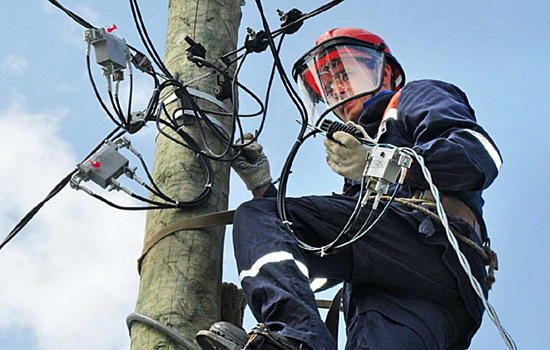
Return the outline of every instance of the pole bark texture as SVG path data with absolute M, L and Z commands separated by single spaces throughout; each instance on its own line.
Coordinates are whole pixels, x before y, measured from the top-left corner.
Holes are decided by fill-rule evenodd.
M 212 323 L 220 319 L 220 304 L 224 227 L 180 231 L 161 240 L 151 249 L 142 262 L 140 284 L 136 312 L 159 321 L 173 329 L 192 342 L 197 330 L 209 328 Z M 189 47 L 184 39 L 188 35 L 207 49 L 206 59 L 213 62 L 223 54 L 235 49 L 241 17 L 241 0 L 169 0 L 169 18 L 165 54 L 165 64 L 172 73 L 178 72 L 183 81 L 189 81 L 208 72 L 208 68 L 199 68 L 187 60 L 185 50 Z M 205 177 L 195 154 L 159 134 L 156 144 L 153 176 L 161 189 L 173 198 L 184 201 L 194 198 L 202 189 L 205 183 Z M 183 210 L 157 210 L 147 212 L 145 243 L 157 232 L 166 226 L 190 217 L 227 209 L 229 190 L 229 163 L 212 161 L 214 178 L 212 194 L 206 203 Z M 139 322 L 133 322 L 131 328 L 131 350 L 173 350 L 180 349 L 164 335 Z M 212 95 L 218 82 L 213 75 L 195 82 L 190 86 Z M 201 139 L 196 123 L 184 129 L 197 140 Z M 207 133 L 209 147 L 219 151 L 223 147 Z M 214 105 L 196 101 L 211 110 Z M 231 118 L 221 119 L 229 128 Z

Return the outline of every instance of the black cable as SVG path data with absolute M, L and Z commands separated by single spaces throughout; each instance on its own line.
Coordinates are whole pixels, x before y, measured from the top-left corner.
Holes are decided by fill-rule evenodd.
M 219 140 L 223 139 L 227 147 L 219 154 L 214 154 L 214 151 L 210 147 L 207 139 L 200 123 L 201 119 L 199 119 L 199 130 L 203 139 L 203 143 L 206 148 L 215 159 L 219 160 L 223 160 L 227 155 L 233 148 L 235 130 L 236 128 L 236 124 L 240 125 L 238 112 L 237 105 L 233 103 L 233 113 L 231 117 L 231 128 L 229 131 L 229 138 L 225 137 L 225 135 L 221 135 L 224 137 L 218 137 Z M 236 90 L 238 83 L 236 78 L 240 72 L 241 69 L 245 61 L 244 57 L 239 63 L 236 68 L 234 75 L 232 79 L 232 93 L 236 96 Z M 219 132 L 218 127 L 210 121 L 207 115 L 206 116 L 203 111 L 202 119 L 203 117 L 210 129 L 215 132 Z M 240 128 L 241 132 L 241 140 L 242 138 L 242 128 Z M 256 100 L 261 104 L 259 98 Z M 254 96 L 256 94 L 251 94 Z
M 81 17 L 77 15 L 73 12 L 67 9 L 61 5 L 58 1 L 54 0 L 48 0 L 49 2 L 60 9 L 64 12 L 70 17 L 78 23 L 86 28 L 90 29 L 95 28 L 94 26 L 85 20 Z
M 161 111 L 163 103 L 161 101 L 161 107 L 157 116 L 157 130 L 164 136 L 196 153 L 197 158 L 205 174 L 205 184 L 201 193 L 192 200 L 183 202 L 178 200 L 180 207 L 184 207 L 197 205 L 205 201 L 210 195 L 212 191 L 213 177 L 213 169 L 206 155 L 198 146 L 192 137 L 181 129 L 174 130 L 186 143 L 176 139 L 162 130 L 159 124 L 164 124 L 170 126 L 168 123 L 160 118 Z M 198 149 L 198 152 L 194 151 Z
M 287 29 L 307 19 L 311 18 L 320 14 L 321 13 L 326 11 L 344 1 L 345 0 L 334 0 L 308 13 L 302 15 L 302 16 L 278 29 L 271 32 L 271 37 L 275 38 L 282 34 L 284 34 Z M 232 55 L 242 51 L 246 49 L 245 45 L 240 47 L 221 56 L 221 58 L 226 58 Z
M 276 66 L 275 61 L 272 66 L 271 72 L 269 77 L 264 100 L 264 112 L 257 132 L 258 136 L 263 130 L 264 124 L 265 126 L 265 121 L 267 116 L 267 112 L 269 104 L 269 99 L 275 75 L 276 70 Z M 282 47 L 283 41 L 285 37 L 283 34 L 280 39 L 279 44 L 276 51 L 278 55 Z
M 105 136 L 101 142 L 96 145 L 93 149 L 84 159 L 87 159 L 95 153 L 104 145 L 105 141 L 110 140 L 115 140 L 123 136 L 127 131 L 120 127 L 116 127 L 115 129 Z
M 168 201 L 172 203 L 165 203 L 153 200 L 150 199 L 139 195 L 134 193 L 133 192 L 130 196 L 140 201 L 156 206 L 160 209 L 177 208 L 178 208 L 178 204 L 177 201 L 170 200 Z
M 111 120 L 118 126 L 128 129 L 129 125 L 129 122 L 125 121 L 124 118 L 120 118 L 122 123 L 118 122 L 114 117 L 103 101 L 93 78 L 90 66 L 89 57 L 89 51 L 88 49 L 87 60 L 87 65 L 88 75 L 96 96 L 102 107 L 105 111 Z M 47 0 L 52 4 L 63 11 L 65 13 L 72 19 L 79 24 L 88 29 L 97 29 L 97 27 L 82 18 L 66 8 L 57 1 L 55 0 Z M 145 70 L 146 73 L 152 76 L 155 81 L 155 87 L 159 86 L 159 81 L 152 66 L 150 70 L 151 71 Z M 143 57 L 145 57 L 145 55 L 131 45 L 127 44 L 128 48 Z M 154 106 L 150 105 L 148 109 L 148 115 L 150 115 L 152 110 L 154 110 Z M 129 108 L 131 108 L 131 98 L 130 96 L 129 104 Z M 124 115 L 124 113 L 118 113 L 116 114 Z M 130 111 L 129 116 L 132 115 Z
M 255 0 L 256 4 L 261 17 L 263 26 L 266 33 L 268 33 L 267 37 L 274 61 L 276 67 L 282 82 L 289 96 L 300 114 L 302 121 L 300 130 L 297 139 L 290 152 L 286 160 L 281 173 L 279 186 L 279 190 L 277 194 L 277 207 L 279 216 L 290 232 L 293 232 L 291 228 L 291 224 L 288 220 L 286 213 L 286 188 L 293 161 L 301 145 L 305 141 L 304 136 L 307 129 L 307 118 L 306 109 L 298 95 L 290 83 L 281 62 L 274 44 L 266 17 L 260 0 Z
M 293 26 L 307 19 L 311 18 L 320 14 L 328 10 L 344 1 L 345 0 L 334 0 L 308 13 L 304 14 L 300 17 L 295 20 L 276 30 L 271 33 L 273 37 L 277 37 L 279 35 L 284 33 L 288 28 Z
M 229 159 L 224 159 L 233 147 L 234 134 L 237 124 L 242 138 L 244 134 L 236 108 L 232 114 L 232 131 L 228 139 L 197 104 L 179 81 L 173 80 L 171 75 L 164 65 L 147 31 L 137 0 L 129 0 L 135 24 L 144 45 L 155 63 L 169 79 L 160 85 L 155 71 L 147 72 L 153 76 L 156 88 L 145 112 L 145 122 L 156 120 L 157 128 L 162 135 L 196 153 L 205 171 L 205 176 L 208 180 L 204 190 L 197 198 L 198 201 L 208 192 L 211 185 L 211 168 L 208 159 L 212 159 L 225 161 L 233 159 L 238 155 L 238 151 Z M 342 1 L 334 1 L 317 9 L 276 31 L 271 33 L 260 1 L 256 0 L 258 6 L 274 60 L 274 64 L 269 81 L 265 99 L 266 107 L 255 94 L 237 81 L 238 69 L 233 78 L 225 72 L 202 59 L 195 58 L 198 62 L 216 70 L 232 81 L 232 88 L 235 93 L 235 85 L 241 88 L 256 100 L 262 110 L 253 116 L 263 114 L 259 129 L 255 138 L 261 133 L 265 120 L 267 105 L 273 80 L 275 69 L 278 71 L 285 89 L 300 113 L 303 121 L 297 144 L 303 142 L 307 124 L 306 109 L 285 72 L 278 55 L 282 45 L 282 38 L 277 49 L 273 41 L 273 37 L 282 33 L 285 28 L 324 11 Z M 169 86 L 174 86 L 190 101 L 193 112 L 199 123 L 199 130 L 204 141 L 206 139 L 202 125 L 203 123 L 214 132 L 215 136 L 228 146 L 219 154 L 215 154 L 207 144 L 207 152 L 199 148 L 197 142 L 187 133 L 181 129 L 173 118 L 169 118 L 171 124 L 159 119 L 160 115 L 155 118 L 155 110 L 162 111 L 165 107 L 159 107 L 160 91 Z M 88 72 L 95 94 L 103 108 L 114 123 L 121 128 L 128 129 L 131 115 L 131 95 L 129 101 L 129 109 L 127 118 L 125 118 L 117 95 L 114 99 L 110 96 L 115 111 L 122 123 L 117 122 L 113 115 L 103 102 L 92 77 L 88 54 L 87 59 Z M 87 28 L 96 28 L 54 0 L 49 1 L 61 9 L 77 22 Z M 169 127 L 179 135 L 182 140 L 178 140 L 164 132 L 160 126 L 161 123 Z M 238 53 L 242 49 L 237 49 L 221 57 L 223 58 Z M 139 51 L 130 46 L 127 47 L 142 55 Z M 152 180 L 153 187 L 162 193 Z M 287 170 L 287 176 L 290 171 L 290 166 Z M 224 114 L 216 111 L 216 114 L 222 115 Z M 285 182 L 282 188 L 287 188 Z M 232 61 L 237 62 L 238 58 Z
M 157 187 L 156 184 L 152 187 L 146 184 L 142 185 L 151 193 L 164 200 L 169 203 L 176 203 L 176 201 L 175 201 L 166 195 L 162 192 L 157 191 Z
M 231 148 L 240 148 L 245 147 L 254 142 L 262 131 L 265 123 L 267 112 L 267 105 L 269 98 L 275 72 L 276 64 L 274 63 L 270 76 L 265 97 L 263 102 L 251 91 L 243 85 L 239 83 L 237 79 L 238 73 L 243 64 L 245 59 L 249 52 L 246 52 L 243 56 L 233 78 L 230 78 L 228 74 L 210 62 L 199 57 L 191 57 L 192 60 L 204 66 L 210 67 L 226 77 L 231 79 L 233 95 L 237 95 L 237 87 L 239 87 L 249 94 L 261 107 L 260 111 L 251 115 L 239 115 L 234 104 L 233 109 L 233 126 L 230 134 L 231 138 L 230 142 Z M 259 127 L 253 139 L 244 144 L 238 145 L 232 145 L 234 141 L 235 124 L 237 123 L 240 135 L 240 139 L 243 139 L 244 134 L 240 120 L 240 117 L 258 116 L 260 113 L 262 116 Z M 231 159 L 223 159 L 219 156 L 213 158 L 223 161 L 231 161 L 238 157 L 239 153 L 235 153 Z M 284 36 L 282 36 L 276 51 L 278 55 L 282 46 Z M 228 148 L 221 156 L 225 156 L 229 150 Z M 222 113 L 217 114 L 228 115 L 223 113 Z M 204 140 L 206 142 L 205 137 Z
M 171 208 L 175 208 L 175 206 L 173 205 L 159 206 L 148 206 L 142 207 L 144 206 L 134 207 L 122 206 L 114 203 L 103 197 L 92 192 L 91 196 L 112 207 L 116 209 L 123 210 L 131 211 L 152 210 L 166 209 Z
M 273 40 L 276 35 L 283 34 L 287 28 L 299 22 L 317 15 L 335 6 L 344 0 L 335 0 L 323 5 L 315 10 L 302 16 L 296 20 L 275 31 L 271 32 L 269 28 L 269 24 L 265 16 L 261 2 L 261 0 L 257 0 L 255 1 L 259 11 L 264 29 L 267 34 L 266 37 L 268 40 L 269 46 L 273 56 L 283 84 L 289 96 L 299 111 L 303 121 L 300 136 L 303 136 L 307 127 L 307 111 L 299 95 L 293 87 L 282 65 L 276 49 Z
M 116 115 L 119 119 L 120 123 L 127 129 L 128 128 L 128 124 L 124 117 L 123 113 L 118 96 L 113 95 L 113 94 L 110 90 L 108 93 L 111 104 Z M 108 76 L 107 79 L 109 79 Z
M 247 146 L 256 141 L 259 136 L 262 132 L 264 127 L 267 116 L 268 107 L 271 90 L 276 70 L 276 66 L 274 62 L 271 71 L 267 85 L 263 104 L 263 108 L 262 117 L 259 125 L 253 138 L 249 142 L 238 145 L 233 145 L 233 148 L 243 148 Z M 240 133 L 240 138 L 242 141 L 244 137 L 244 133 L 241 126 L 240 119 L 236 119 L 238 124 Z M 284 35 L 282 35 L 277 48 L 277 53 L 279 52 L 282 46 Z M 240 152 L 234 156 L 234 159 L 237 158 Z M 235 88 L 233 86 L 233 91 Z
M 149 101 L 149 103 L 145 111 L 144 112 L 145 115 L 144 120 L 145 122 L 150 121 L 156 121 L 155 112 L 158 108 L 160 97 L 161 90 L 160 89 L 160 84 L 158 80 L 155 75 L 155 88 L 151 97 Z
M 286 195 L 287 185 L 293 162 L 297 154 L 300 147 L 307 138 L 314 135 L 320 131 L 314 131 L 306 135 L 303 139 L 298 139 L 294 144 L 286 159 L 282 169 L 280 178 L 279 183 L 279 188 L 277 194 L 277 207 L 279 216 L 284 224 L 286 225 L 290 232 L 293 232 L 291 227 L 291 223 L 288 219 L 286 212 Z
M 54 0 L 48 0 L 49 2 L 55 6 L 60 9 L 69 16 L 69 17 L 82 26 L 88 29 L 97 29 L 97 27 L 88 22 L 81 17 L 77 15 L 73 12 L 69 10 L 59 3 L 58 1 Z M 132 46 L 128 44 L 127 46 L 133 51 L 141 53 L 141 52 Z
M 158 53 L 147 31 L 137 0 L 130 0 L 130 5 L 134 21 L 140 37 L 147 51 L 150 55 L 155 63 L 160 69 L 167 77 L 172 78 L 172 74 L 170 72 L 164 64 L 162 59 Z
M 162 102 L 161 106 L 155 120 L 156 120 L 157 130 L 164 136 L 180 145 L 185 147 L 196 153 L 213 160 L 229 161 L 232 159 L 223 159 L 217 156 L 210 154 L 199 147 L 197 142 L 187 133 L 183 131 L 173 118 L 170 118 L 172 124 L 167 123 L 160 118 L 160 111 L 164 110 L 165 114 L 169 116 L 169 114 L 166 110 Z M 165 88 L 167 86 L 175 86 L 180 89 L 179 92 L 187 97 L 188 101 L 191 105 L 193 111 L 197 120 L 203 120 L 212 123 L 213 129 L 219 135 L 219 139 L 223 142 L 228 139 L 217 129 L 217 126 L 213 124 L 196 103 L 183 85 L 173 80 L 171 81 L 166 81 L 161 84 L 161 88 Z M 161 123 L 169 127 L 183 138 L 185 142 L 183 142 L 166 133 L 160 126 Z
M 254 113 L 242 115 L 240 116 L 244 117 L 253 117 L 262 114 L 264 110 L 262 100 L 253 92 L 245 86 L 238 82 L 238 78 L 229 76 L 228 73 L 219 68 L 209 61 L 199 57 L 194 56 L 190 59 L 192 59 L 194 63 L 199 63 L 204 66 L 213 69 L 226 78 L 230 80 L 234 84 L 235 84 L 250 96 L 261 107 L 260 111 Z M 213 114 L 225 115 L 230 116 L 234 114 L 204 110 L 205 112 Z M 243 54 L 243 58 L 241 60 L 247 56 Z
M 133 90 L 133 83 L 134 85 L 133 77 L 133 73 L 131 67 L 129 67 L 129 92 L 128 96 L 127 115 L 127 123 L 129 127 L 132 122 L 131 118 L 132 114 L 132 110 Z
M 145 172 L 147 177 L 151 184 L 152 188 L 150 186 L 146 185 L 145 186 L 150 192 L 165 200 L 169 202 L 176 202 L 167 195 L 158 187 L 153 178 L 146 163 L 141 154 L 139 154 L 135 156 L 137 156 Z
M 49 194 L 23 217 L 15 226 L 6 237 L 0 244 L 0 250 L 14 238 L 30 221 L 46 203 L 58 194 L 70 181 L 72 177 L 78 170 L 74 170 L 68 174 L 51 190 Z
M 86 64 L 88 76 L 91 85 L 97 99 L 101 106 L 113 123 L 119 127 L 124 128 L 125 128 L 125 126 L 115 119 L 115 118 L 109 109 L 104 102 L 95 83 L 91 69 L 90 59 L 90 55 L 88 53 L 86 56 Z
M 188 149 L 196 153 L 200 153 L 200 149 L 193 148 L 192 146 L 178 139 L 167 133 L 162 129 L 161 124 L 162 124 L 170 128 L 174 132 L 179 134 L 179 130 L 183 133 L 187 134 L 178 127 L 176 127 L 172 124 L 169 123 L 161 118 L 160 117 L 161 112 L 164 111 L 166 114 L 167 112 L 165 109 L 164 105 L 161 101 L 159 108 L 159 111 L 156 118 L 156 127 L 158 132 L 165 137 L 179 145 Z
M 298 110 L 303 121 L 301 130 L 299 135 L 303 136 L 307 128 L 307 110 L 301 99 L 299 95 L 293 87 L 291 82 L 287 75 L 279 57 L 271 33 L 267 19 L 263 10 L 263 7 L 260 0 L 255 0 L 261 17 L 264 29 L 267 34 L 266 38 L 268 39 L 269 47 L 271 51 L 278 72 L 284 87 L 292 101 L 295 105 Z

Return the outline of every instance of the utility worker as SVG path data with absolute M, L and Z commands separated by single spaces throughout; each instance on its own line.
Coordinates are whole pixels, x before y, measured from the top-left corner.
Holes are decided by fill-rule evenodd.
M 340 131 L 325 140 L 328 166 L 346 179 L 342 195 L 312 196 L 285 199 L 290 230 L 279 218 L 267 159 L 259 144 L 253 143 L 244 150 L 243 156 L 233 163 L 233 167 L 254 195 L 254 199 L 239 206 L 235 214 L 233 233 L 235 255 L 240 279 L 248 305 L 259 324 L 238 348 L 267 350 L 278 349 L 334 350 L 337 345 L 319 315 L 310 280 L 321 277 L 344 282 L 343 303 L 347 337 L 346 349 L 406 350 L 421 349 L 466 349 L 481 322 L 484 307 L 475 293 L 446 236 L 442 225 L 434 217 L 401 202 L 394 202 L 368 233 L 352 244 L 325 256 L 302 249 L 296 239 L 316 247 L 334 241 L 355 210 L 368 153 L 372 148 L 345 132 Z M 478 123 L 466 96 L 458 87 L 441 81 L 425 80 L 406 83 L 404 71 L 382 38 L 365 30 L 352 28 L 331 29 L 317 39 L 316 46 L 295 63 L 293 75 L 308 106 L 314 111 L 323 105 L 344 122 L 351 122 L 376 143 L 412 148 L 421 156 L 442 196 L 442 203 L 453 231 L 481 247 L 488 241 L 482 216 L 482 191 L 494 181 L 501 164 L 500 153 L 487 133 Z M 434 200 L 419 163 L 414 161 L 396 195 L 400 198 Z M 469 261 L 473 274 L 487 293 L 485 264 L 473 248 L 461 243 L 461 250 Z M 359 214 L 357 222 L 366 221 L 372 205 L 370 200 Z M 382 205 L 374 212 L 380 213 Z

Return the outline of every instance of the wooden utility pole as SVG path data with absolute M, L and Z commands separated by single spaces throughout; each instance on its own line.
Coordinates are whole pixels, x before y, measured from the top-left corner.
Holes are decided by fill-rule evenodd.
M 220 320 L 220 305 L 224 226 L 205 229 L 183 230 L 162 239 L 151 249 L 142 261 L 141 276 L 136 312 L 165 324 L 192 342 L 197 330 L 208 329 L 213 322 Z M 165 54 L 165 64 L 172 74 L 178 72 L 182 81 L 189 81 L 208 72 L 207 68 L 200 69 L 186 59 L 186 50 L 189 46 L 184 39 L 188 35 L 207 49 L 206 59 L 213 62 L 223 54 L 236 48 L 241 15 L 241 0 L 169 0 L 169 18 Z M 205 183 L 203 171 L 194 153 L 159 134 L 156 144 L 153 176 L 161 189 L 171 197 L 183 201 L 193 199 L 202 189 Z M 157 210 L 148 212 L 146 223 L 145 242 L 166 226 L 195 216 L 227 209 L 229 190 L 228 186 L 229 166 L 228 162 L 212 162 L 214 177 L 212 195 L 205 204 L 183 210 Z M 131 350 L 173 350 L 180 349 L 164 335 L 140 322 L 133 322 L 131 326 Z M 191 87 L 213 95 L 217 82 L 213 75 L 193 83 Z M 185 128 L 197 141 L 201 139 L 196 124 Z M 215 149 L 223 149 L 212 136 L 209 145 Z M 222 122 L 229 127 L 230 117 Z

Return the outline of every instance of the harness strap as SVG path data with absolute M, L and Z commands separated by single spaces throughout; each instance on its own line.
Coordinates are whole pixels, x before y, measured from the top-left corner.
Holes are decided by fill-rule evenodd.
M 490 290 L 495 280 L 494 272 L 498 269 L 498 258 L 496 252 L 491 249 L 488 245 L 481 246 L 472 240 L 465 236 L 455 232 L 454 230 L 451 230 L 452 234 L 459 240 L 470 247 L 481 257 L 483 261 L 488 267 L 488 273 L 485 279 L 486 288 Z M 395 201 L 408 206 L 425 214 L 438 222 L 442 222 L 438 215 L 425 207 L 425 206 L 434 207 L 435 203 L 423 199 L 407 198 L 396 198 Z M 387 196 L 382 196 L 382 199 L 388 200 L 391 198 Z
M 138 260 L 138 273 L 140 273 L 143 260 L 148 252 L 160 241 L 164 238 L 179 231 L 189 229 L 197 229 L 206 228 L 231 224 L 233 221 L 234 210 L 229 210 L 225 211 L 217 212 L 197 216 L 176 222 L 165 227 L 153 235 L 145 244 L 141 254 Z
M 482 237 L 481 228 L 475 215 L 471 209 L 465 204 L 461 201 L 451 196 L 441 195 L 441 203 L 446 212 L 456 217 L 461 219 L 467 223 L 473 228 L 481 242 L 484 241 Z M 421 199 L 431 203 L 435 203 L 436 201 L 433 194 L 430 190 L 415 190 L 412 197 L 414 199 Z

